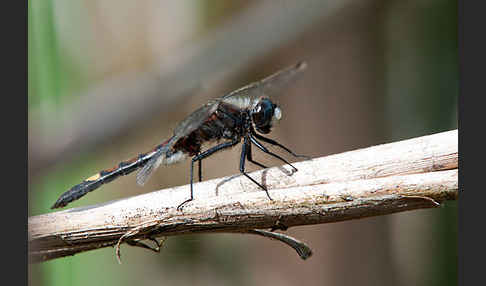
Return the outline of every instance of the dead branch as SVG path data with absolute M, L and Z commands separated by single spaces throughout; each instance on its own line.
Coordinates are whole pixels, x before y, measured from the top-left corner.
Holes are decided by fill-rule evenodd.
M 195 184 L 195 200 L 187 204 L 182 212 L 175 209 L 189 194 L 189 186 L 181 186 L 87 207 L 75 208 L 32 217 L 28 220 L 29 248 L 29 257 L 32 262 L 44 261 L 102 247 L 118 245 L 125 241 L 133 245 L 134 240 L 193 233 L 227 232 L 254 233 L 254 229 L 283 229 L 293 226 L 326 223 L 382 215 L 414 209 L 438 207 L 444 200 L 455 200 L 458 196 L 458 130 L 445 132 L 304 161 L 294 164 L 300 170 L 290 175 L 287 167 L 276 167 L 251 173 L 252 177 L 266 185 L 273 200 L 269 200 L 266 195 L 246 178 L 239 176 L 221 178 Z

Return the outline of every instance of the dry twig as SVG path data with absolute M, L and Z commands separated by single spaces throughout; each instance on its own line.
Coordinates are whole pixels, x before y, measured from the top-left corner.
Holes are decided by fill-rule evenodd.
M 268 188 L 273 200 L 268 200 L 266 194 L 245 178 L 239 176 L 212 180 L 195 184 L 195 200 L 186 205 L 181 213 L 175 209 L 189 195 L 188 186 L 181 186 L 97 205 L 72 209 L 31 217 L 28 222 L 29 242 L 29 256 L 32 262 L 48 260 L 102 247 L 118 245 L 123 242 L 132 242 L 139 239 L 195 233 L 223 232 L 254 233 L 254 229 L 285 229 L 292 226 L 326 223 L 386 214 L 415 209 L 438 207 L 442 201 L 458 199 L 458 131 L 454 130 L 436 134 L 299 162 L 294 165 L 300 170 L 289 176 L 286 167 L 276 167 L 251 173 L 252 177 L 263 182 Z M 290 245 L 299 241 L 288 242 L 281 237 L 273 237 Z M 300 250 L 304 252 L 305 244 Z

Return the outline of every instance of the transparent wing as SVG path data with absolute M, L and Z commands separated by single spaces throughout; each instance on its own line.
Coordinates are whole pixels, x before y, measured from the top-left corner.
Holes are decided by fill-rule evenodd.
M 165 155 L 161 149 L 160 149 L 155 152 L 155 153 L 151 159 L 143 166 L 141 170 L 139 170 L 136 176 L 136 180 L 137 184 L 143 186 L 148 180 L 154 172 L 161 164 L 165 158 Z
M 174 135 L 167 143 L 150 155 L 151 157 L 143 167 L 137 172 L 136 180 L 139 185 L 144 185 L 159 166 L 165 162 L 169 151 L 176 151 L 171 149 L 178 140 L 188 135 L 202 125 L 218 107 L 219 101 L 212 101 L 198 109 L 192 113 L 186 118 L 178 124 L 174 131 Z
M 270 95 L 276 94 L 282 90 L 288 83 L 296 79 L 298 74 L 299 74 L 308 67 L 306 62 L 299 62 L 299 63 L 281 70 L 260 81 L 249 84 L 230 93 L 218 99 L 214 99 L 205 105 L 195 111 L 177 125 L 174 131 L 174 140 L 176 141 L 181 138 L 188 135 L 202 125 L 218 108 L 220 102 L 227 98 L 234 96 L 259 96 L 263 94 Z
M 289 83 L 297 79 L 297 75 L 298 75 L 307 68 L 307 62 L 299 62 L 299 63 L 281 70 L 259 81 L 251 83 L 228 94 L 221 98 L 224 99 L 235 96 L 249 96 L 251 97 L 265 95 L 272 96 L 276 95 L 282 91 L 287 85 Z
M 220 100 L 212 100 L 192 113 L 182 121 L 178 124 L 174 130 L 174 135 L 173 140 L 175 142 L 181 138 L 186 136 L 201 126 L 217 109 L 219 105 Z

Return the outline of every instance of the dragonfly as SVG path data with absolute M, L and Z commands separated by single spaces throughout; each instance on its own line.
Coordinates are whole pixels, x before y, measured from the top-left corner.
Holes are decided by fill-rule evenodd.
M 309 158 L 308 156 L 296 154 L 288 148 L 274 140 L 261 135 L 270 133 L 272 128 L 282 117 L 282 109 L 269 97 L 282 92 L 284 88 L 306 69 L 307 63 L 303 61 L 283 69 L 259 81 L 254 82 L 228 93 L 222 97 L 210 101 L 192 113 L 179 123 L 174 130 L 173 136 L 147 153 L 143 153 L 131 159 L 122 162 L 110 169 L 103 170 L 77 184 L 61 195 L 50 209 L 61 208 L 103 185 L 117 178 L 139 170 L 136 176 L 136 182 L 140 185 L 144 185 L 159 166 L 164 165 L 170 165 L 191 157 L 190 176 L 190 198 L 180 204 L 176 209 L 181 210 L 182 206 L 194 199 L 193 192 L 194 164 L 198 162 L 198 179 L 202 182 L 202 160 L 218 152 L 235 146 L 243 141 L 239 166 L 239 172 L 266 192 L 267 197 L 272 200 L 266 187 L 248 175 L 245 169 L 246 160 L 262 168 L 268 168 L 252 158 L 252 145 L 289 165 L 294 171 L 298 170 L 285 159 L 269 150 L 262 142 L 278 147 L 298 158 Z M 203 145 L 212 143 L 212 147 L 202 150 Z

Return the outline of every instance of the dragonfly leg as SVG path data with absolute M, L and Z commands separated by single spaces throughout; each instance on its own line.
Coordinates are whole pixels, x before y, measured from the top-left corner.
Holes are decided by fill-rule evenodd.
M 248 135 L 244 137 L 244 143 L 242 147 L 242 150 L 240 160 L 240 172 L 249 179 L 261 188 L 266 192 L 267 196 L 270 200 L 273 200 L 270 196 L 266 187 L 259 183 L 248 175 L 245 171 L 245 158 L 247 157 L 248 151 L 248 147 L 251 143 L 248 140 Z
M 269 138 L 267 138 L 257 133 L 253 130 L 252 129 L 251 133 L 253 136 L 265 142 L 279 147 L 283 149 L 294 156 L 295 157 L 299 157 L 309 159 L 311 159 L 311 157 L 304 155 L 300 155 L 296 154 L 288 148 L 277 142 L 276 141 Z
M 283 158 L 278 155 L 273 153 L 270 151 L 253 137 L 251 133 L 249 136 L 249 137 L 252 143 L 256 145 L 259 149 L 263 151 L 263 152 L 275 157 L 289 165 L 296 171 L 297 171 L 297 168 L 295 167 Z
M 199 182 L 203 181 L 202 180 L 202 160 L 199 160 L 198 163 L 198 172 Z
M 239 143 L 239 139 L 236 138 L 232 141 L 223 143 L 215 146 L 199 154 L 192 158 L 191 162 L 190 175 L 190 199 L 187 200 L 180 204 L 177 208 L 177 210 L 181 210 L 183 205 L 193 200 L 193 175 L 194 163 L 197 161 L 201 162 L 201 160 L 215 153 L 224 149 L 229 148 Z
M 246 153 L 247 151 L 246 157 L 248 161 L 265 169 L 268 168 L 268 167 L 258 162 L 254 161 L 252 157 L 252 153 L 251 144 L 247 144 L 247 148 Z

